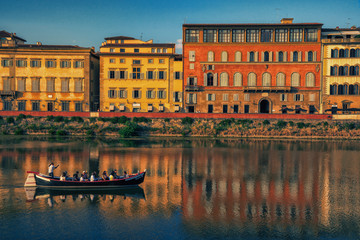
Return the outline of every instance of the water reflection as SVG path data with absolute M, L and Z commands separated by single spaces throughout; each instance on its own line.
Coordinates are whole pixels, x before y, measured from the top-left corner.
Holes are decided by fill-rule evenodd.
M 319 141 L 283 141 L 237 140 L 231 139 L 213 140 L 199 139 L 190 141 L 185 139 L 177 140 L 91 141 L 70 140 L 65 142 L 23 139 L 9 144 L 0 141 L 0 216 L 11 216 L 13 212 L 20 212 L 29 208 L 29 203 L 18 204 L 21 192 L 20 188 L 24 183 L 26 170 L 46 172 L 48 163 L 53 162 L 60 164 L 57 174 L 66 170 L 71 174 L 78 170 L 99 171 L 116 169 L 120 172 L 124 171 L 135 172 L 147 169 L 147 179 L 136 192 L 80 192 L 75 193 L 44 190 L 37 190 L 31 200 L 38 199 L 42 207 L 32 209 L 31 213 L 49 208 L 62 210 L 82 208 L 86 212 L 90 206 L 96 206 L 102 216 L 113 218 L 125 216 L 140 219 L 157 217 L 151 220 L 151 224 L 160 225 L 165 220 L 173 224 L 182 223 L 176 229 L 179 238 L 236 238 L 241 237 L 264 238 L 297 238 L 338 237 L 359 238 L 360 174 L 360 146 L 357 142 Z M 155 227 L 152 232 L 159 234 Z

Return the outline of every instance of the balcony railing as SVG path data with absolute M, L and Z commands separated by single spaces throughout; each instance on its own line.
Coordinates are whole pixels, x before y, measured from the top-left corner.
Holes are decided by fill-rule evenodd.
M 345 43 L 360 42 L 360 38 L 351 38 L 345 39 L 341 38 L 338 38 L 334 39 L 322 39 L 322 42 L 325 43 Z
M 191 85 L 186 85 L 185 87 L 185 91 L 201 91 L 203 90 L 203 86 Z
M 10 96 L 15 97 L 16 95 L 16 91 L 10 90 L 4 90 L 0 91 L 0 96 Z
M 244 91 L 251 91 L 266 92 L 270 92 L 287 91 L 291 91 L 291 86 L 245 86 L 243 87 Z

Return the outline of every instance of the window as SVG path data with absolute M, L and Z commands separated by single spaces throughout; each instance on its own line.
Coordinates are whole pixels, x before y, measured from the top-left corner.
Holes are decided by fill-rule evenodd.
M 71 63 L 70 60 L 61 60 L 60 63 L 60 68 L 70 68 L 71 67 Z
M 220 86 L 228 86 L 229 84 L 229 78 L 227 73 L 225 72 L 224 72 L 220 74 Z
M 13 65 L 12 63 L 13 63 L 11 59 L 2 59 L 1 61 L 1 65 L 4 67 L 9 67 Z
M 76 60 L 75 62 L 74 60 L 74 68 L 84 68 L 84 61 L 80 60 Z
M 293 62 L 298 62 L 299 60 L 299 53 L 296 51 L 294 51 L 293 54 Z
M 302 29 L 290 29 L 290 42 L 301 42 L 302 40 Z
M 276 79 L 276 86 L 282 87 L 285 86 L 285 74 L 283 73 L 278 73 Z
M 162 63 L 160 64 L 165 63 L 165 60 L 163 59 L 159 59 L 159 63 Z
M 249 55 L 249 62 L 254 62 L 255 60 L 255 53 L 254 52 L 250 52 Z
M 250 94 L 246 93 L 245 95 L 244 93 L 244 100 L 245 102 L 249 102 L 250 100 Z
M 253 87 L 257 85 L 256 80 L 256 74 L 252 72 L 248 74 L 248 86 Z
M 111 79 L 115 79 L 115 71 L 111 70 L 112 71 L 108 71 L 108 78 Z
M 165 80 L 166 78 L 166 76 L 165 71 L 158 71 L 158 79 Z
M 196 103 L 197 101 L 197 95 L 194 93 L 191 93 L 187 94 L 187 103 L 192 104 Z
M 110 51 L 111 53 L 115 52 L 115 49 L 111 48 L 110 47 Z
M 47 92 L 55 92 L 55 78 L 51 77 L 46 79 L 47 83 L 46 90 L 47 88 Z
M 32 101 L 32 111 L 40 111 L 40 101 Z
M 234 94 L 233 97 L 234 102 L 235 101 L 239 101 L 239 94 Z
M 315 75 L 312 73 L 307 73 L 305 79 L 306 77 L 306 83 L 305 81 L 306 87 L 314 87 L 315 85 Z
M 141 91 L 139 90 L 133 90 L 132 95 L 132 96 L 134 99 L 138 99 L 141 98 Z
M 249 113 L 249 105 L 244 105 L 244 113 Z
M 213 29 L 211 30 L 203 30 L 203 42 L 216 42 L 217 38 L 217 30 Z
M 175 72 L 174 79 L 176 80 L 181 79 L 181 72 Z
M 305 41 L 308 42 L 316 42 L 317 40 L 317 29 L 305 29 Z
M 11 89 L 11 79 L 8 77 L 4 77 L 3 80 L 3 90 L 6 91 L 10 91 Z
M 127 98 L 127 90 L 123 89 L 120 89 L 119 92 L 119 98 Z
M 81 78 L 76 78 L 74 79 L 75 83 L 75 87 L 74 92 L 83 92 L 83 79 Z
M 230 42 L 230 30 L 219 30 L 219 42 Z
M 12 102 L 10 101 L 4 100 L 3 103 L 3 110 L 6 111 L 11 111 L 12 109 Z
M 350 68 L 349 75 L 354 76 L 358 76 L 359 74 L 359 66 L 350 66 Z
M 339 74 L 337 75 L 342 76 L 347 76 L 348 74 L 348 67 L 346 66 L 340 66 L 339 69 Z
M 235 113 L 239 113 L 239 105 L 233 105 L 233 110 L 234 108 L 233 112 Z
M 215 101 L 216 95 L 214 94 L 206 94 L 206 100 L 209 101 Z
M 41 60 L 30 60 L 30 67 L 34 68 L 38 68 L 41 67 Z
M 40 90 L 40 78 L 36 77 L 34 78 L 32 78 L 32 91 L 35 92 L 39 92 Z
M 294 101 L 303 101 L 303 94 L 294 94 Z
M 262 77 L 262 86 L 267 87 L 271 86 L 271 77 L 270 73 L 264 73 Z
M 273 30 L 271 29 L 262 29 L 261 32 L 261 42 L 272 42 L 273 40 L 272 41 L 273 37 Z
M 235 62 L 241 62 L 241 53 L 242 52 L 238 51 L 236 52 L 235 53 L 235 60 L 234 58 Z
M 27 91 L 26 90 L 26 78 L 20 77 L 21 78 L 17 78 L 17 90 L 21 92 Z
M 62 78 L 61 81 L 61 92 L 69 92 L 69 80 L 71 79 L 67 78 Z
M 339 52 L 339 57 L 341 58 L 345 57 L 345 53 L 344 49 L 340 49 Z
M 154 79 L 154 71 L 148 71 L 147 74 L 147 79 Z
M 166 91 L 164 90 L 158 90 L 158 98 L 161 99 L 165 99 L 166 97 Z
M 148 59 L 148 63 L 152 63 L 150 64 L 154 63 L 154 60 L 153 59 Z
M 185 42 L 199 42 L 199 30 L 187 29 L 185 31 Z
M 263 61 L 265 62 L 269 62 L 269 52 L 266 51 L 265 53 L 264 51 L 264 55 L 262 56 L 264 56 Z
M 16 66 L 19 67 L 26 67 L 27 65 L 27 61 L 22 59 L 18 59 L 17 61 L 16 59 Z
M 286 42 L 288 41 L 287 37 L 288 39 L 288 30 L 286 29 L 276 29 L 275 32 L 275 42 Z
M 221 61 L 223 62 L 227 62 L 228 60 L 228 53 L 225 51 L 224 50 L 221 54 Z
M 242 77 L 241 73 L 238 73 L 238 72 L 234 74 L 234 86 L 242 86 Z
M 214 52 L 213 51 L 209 51 L 208 53 L 208 57 L 207 58 L 208 62 L 213 62 L 214 60 Z
M 335 85 L 330 85 L 330 95 L 336 95 L 337 93 L 337 86 Z
M 182 98 L 181 93 L 182 92 L 174 92 L 173 95 L 173 101 L 176 102 L 180 102 L 181 100 L 181 96 Z
M 120 63 L 125 63 L 125 59 L 120 59 Z
M 120 53 L 125 53 L 125 49 L 124 48 L 120 48 Z
M 331 52 L 331 58 L 338 58 L 339 53 L 338 49 L 332 49 Z
M 189 69 L 192 70 L 193 70 L 195 65 L 193 64 L 195 63 L 190 63 L 189 65 Z
M 349 85 L 349 95 L 358 95 L 359 93 L 358 85 Z
M 211 105 L 208 105 L 208 113 L 213 113 L 213 105 L 209 104 Z
M 151 51 L 151 53 L 156 53 L 156 49 L 154 48 L 152 48 Z
M 295 87 L 299 87 L 300 85 L 300 74 L 298 73 L 293 73 L 291 76 L 291 86 Z
M 339 73 L 338 72 L 337 66 L 331 66 L 330 69 L 330 74 L 331 76 L 335 76 Z
M 82 103 L 80 102 L 75 102 L 75 111 L 77 112 L 81 112 L 82 110 Z
M 223 113 L 228 113 L 228 105 L 223 105 Z
M 161 53 L 161 50 L 163 49 L 157 48 L 157 53 Z
M 195 51 L 189 51 L 189 60 L 190 62 L 194 62 L 195 60 Z
M 259 42 L 259 30 L 255 29 L 250 29 L 246 30 L 246 42 Z
M 279 53 L 278 51 L 278 62 L 283 62 L 284 60 L 284 54 L 281 50 Z
M 69 111 L 69 101 L 62 101 L 61 104 L 61 111 Z
M 146 98 L 149 99 L 154 99 L 155 97 L 156 92 L 152 89 L 150 89 L 146 91 Z
M 229 96 L 226 92 L 224 95 L 223 93 L 223 101 L 228 101 L 229 100 Z
M 18 111 L 26 111 L 26 101 L 18 101 Z
M 165 48 L 163 48 L 163 53 L 167 53 L 167 49 Z
M 338 85 L 338 95 L 347 95 L 347 85 Z
M 315 94 L 309 94 L 309 101 L 314 102 L 315 100 Z
M 141 79 L 140 68 L 133 68 L 132 79 Z
M 189 77 L 188 80 L 187 85 L 192 86 L 196 86 L 197 84 L 197 78 L 193 77 Z
M 314 52 L 310 51 L 308 53 L 308 62 L 312 62 L 314 60 L 313 57 L 313 53 Z
M 115 59 L 109 59 L 110 64 L 111 63 L 115 63 Z
M 206 76 L 206 81 L 205 86 L 214 86 L 214 75 L 211 73 L 207 73 Z
M 45 63 L 46 68 L 56 68 L 56 60 L 46 60 Z
M 286 101 L 287 101 L 287 94 L 280 94 L 280 101 L 283 101 L 281 102 Z
M 141 64 L 141 61 L 139 60 L 133 60 L 133 64 Z
M 233 30 L 232 33 L 233 34 L 232 37 L 232 41 L 235 42 L 245 42 L 245 30 L 239 29 L 235 29 L 237 30 Z

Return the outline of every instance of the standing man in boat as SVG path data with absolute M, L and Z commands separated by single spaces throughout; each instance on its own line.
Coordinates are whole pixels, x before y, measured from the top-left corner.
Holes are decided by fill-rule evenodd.
M 54 169 L 55 169 L 60 165 L 58 165 L 55 167 L 53 162 L 51 162 L 50 166 L 49 164 L 48 175 L 53 178 L 54 176 L 53 171 L 54 173 Z

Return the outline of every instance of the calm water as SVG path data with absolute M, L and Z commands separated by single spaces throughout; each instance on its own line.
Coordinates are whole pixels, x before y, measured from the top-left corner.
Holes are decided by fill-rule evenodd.
M 0 142 L 0 239 L 137 239 L 341 239 L 360 239 L 360 142 L 320 141 L 232 140 L 134 140 L 114 142 L 95 140 L 20 138 L 1 137 Z M 144 183 L 138 188 L 129 190 L 75 192 L 30 190 L 26 192 L 23 186 L 27 169 L 46 173 L 49 162 L 61 165 L 55 172 L 56 176 L 66 170 L 71 174 L 76 171 L 113 170 L 135 172 L 147 169 L 147 176 Z

